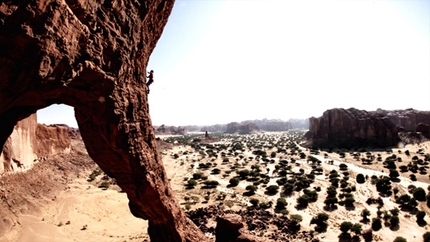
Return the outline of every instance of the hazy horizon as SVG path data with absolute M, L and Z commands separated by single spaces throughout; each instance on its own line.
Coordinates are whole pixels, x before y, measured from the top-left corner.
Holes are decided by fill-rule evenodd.
M 321 116 L 325 110 L 336 108 L 355 108 L 368 111 L 374 111 L 379 108 L 387 110 L 398 110 L 411 108 L 424 111 L 430 111 L 430 1 L 421 0 L 331 1 L 287 1 L 268 0 L 242 1 L 229 1 L 177 0 L 162 35 L 150 57 L 147 71 L 154 70 L 154 81 L 148 98 L 153 125 L 209 125 L 267 118 L 286 120 L 293 118 L 303 119 Z M 38 116 L 47 122 L 54 119 L 55 113 L 74 121 L 73 110 L 70 118 L 69 111 L 57 110 Z

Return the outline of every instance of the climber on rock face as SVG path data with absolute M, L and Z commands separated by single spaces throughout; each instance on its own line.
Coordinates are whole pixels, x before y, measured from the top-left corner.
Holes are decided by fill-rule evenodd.
M 148 81 L 146 84 L 148 88 L 147 94 L 148 92 L 148 95 L 150 91 L 149 87 L 154 81 L 154 72 L 152 69 L 149 73 L 148 71 L 148 77 L 147 75 Z

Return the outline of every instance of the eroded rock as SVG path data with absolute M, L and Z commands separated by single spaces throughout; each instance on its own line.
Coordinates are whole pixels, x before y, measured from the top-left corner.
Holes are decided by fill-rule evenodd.
M 2 125 L 0 132 L 0 144 L 2 148 L 17 122 L 43 108 L 55 103 L 63 103 L 74 107 L 79 128 L 89 154 L 96 163 L 110 176 L 115 178 L 122 190 L 127 193 L 131 212 L 136 216 L 149 220 L 149 233 L 152 241 L 206 241 L 205 237 L 189 219 L 184 215 L 172 193 L 160 156 L 157 152 L 154 132 L 149 114 L 146 81 L 146 68 L 150 55 L 162 33 L 175 0 L 147 0 L 143 1 L 121 0 L 106 1 L 102 0 L 85 1 L 79 0 L 36 0 L 34 1 L 12 1 L 2 2 L 0 8 L 0 110 L 0 118 Z
M 321 117 L 317 118 L 314 117 L 310 118 L 309 132 L 306 134 L 306 138 L 311 141 L 312 147 L 329 148 L 343 148 L 366 147 L 384 147 L 395 146 L 400 140 L 398 136 L 398 129 L 395 123 L 388 117 L 382 114 L 368 112 L 364 110 L 360 110 L 353 108 L 347 109 L 338 108 L 325 111 Z

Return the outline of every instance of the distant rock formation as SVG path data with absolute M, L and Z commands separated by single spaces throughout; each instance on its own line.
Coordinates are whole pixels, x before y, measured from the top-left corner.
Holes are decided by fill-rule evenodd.
M 4 172 L 21 171 L 29 169 L 38 160 L 55 155 L 65 153 L 70 153 L 71 145 L 71 140 L 69 135 L 67 126 L 54 125 L 48 126 L 41 124 L 37 124 L 37 118 L 36 114 L 34 114 L 29 116 L 29 117 L 18 122 L 9 138 L 8 137 L 0 156 L 0 174 Z
M 311 117 L 309 122 L 310 124 L 308 133 L 304 136 L 309 140 L 309 146 L 323 148 L 344 148 L 367 147 L 376 147 L 380 148 L 393 146 L 397 145 L 400 140 L 398 136 L 398 129 L 395 123 L 388 117 L 380 113 L 374 112 L 369 112 L 352 108 L 349 109 L 338 108 L 325 111 L 320 118 Z
M 250 134 L 259 130 L 258 126 L 253 123 L 240 124 L 236 122 L 232 122 L 232 123 L 227 124 L 227 128 L 226 133 L 233 134 L 233 133 L 246 134 Z
M 186 128 L 181 126 L 178 127 L 174 126 L 165 126 L 164 124 L 158 127 L 154 126 L 154 128 L 156 132 L 156 134 L 166 134 L 181 135 L 185 135 L 187 132 Z
M 293 129 L 308 129 L 309 125 L 309 119 L 291 119 L 287 121 L 276 119 L 263 119 L 261 120 L 249 120 L 240 122 L 239 124 L 245 125 L 249 123 L 252 123 L 256 125 L 260 131 L 287 131 Z M 227 132 L 227 124 L 215 124 L 217 125 L 203 126 L 185 126 L 187 130 L 192 131 L 197 131 L 206 132 L 204 131 L 213 132 Z
M 199 131 L 202 132 L 207 132 L 205 131 L 212 132 L 226 132 L 227 128 L 227 124 L 217 124 L 213 125 L 205 126 L 201 127 Z
M 261 120 L 252 120 L 242 121 L 241 124 L 246 124 L 251 123 L 256 125 L 260 130 L 269 131 L 287 131 L 291 129 L 292 129 L 292 125 L 290 122 L 277 119 L 263 119 Z

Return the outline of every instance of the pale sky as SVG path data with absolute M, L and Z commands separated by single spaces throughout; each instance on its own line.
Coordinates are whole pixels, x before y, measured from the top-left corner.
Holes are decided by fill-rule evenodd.
M 351 107 L 372 111 L 380 108 L 389 110 L 411 108 L 430 111 L 430 0 L 392 0 L 382 1 L 352 0 L 318 1 L 294 0 L 177 0 L 162 36 L 150 58 L 148 70 L 154 70 L 154 79 L 149 96 L 150 114 L 154 125 L 200 125 L 221 124 L 252 119 L 279 119 L 319 117 L 326 109 Z M 64 123 L 74 126 L 73 110 L 58 106 L 56 111 L 38 111 L 38 118 L 40 123 Z M 67 118 L 67 122 L 52 121 L 56 115 Z

